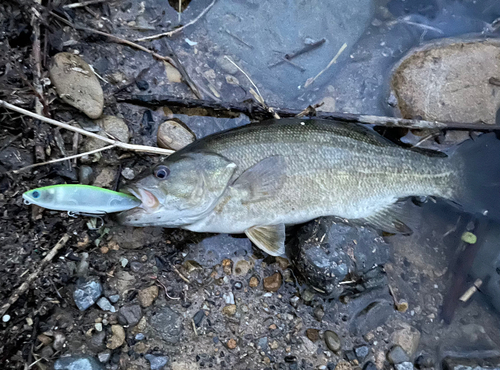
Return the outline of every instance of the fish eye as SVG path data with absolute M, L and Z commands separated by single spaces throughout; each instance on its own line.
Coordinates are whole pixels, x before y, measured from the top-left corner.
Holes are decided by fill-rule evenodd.
M 40 192 L 35 190 L 35 191 L 32 192 L 33 199 L 34 198 L 36 199 L 40 197 Z
M 170 172 L 169 168 L 165 166 L 160 166 L 156 168 L 154 172 L 155 177 L 161 180 L 163 180 L 167 178 L 169 176 Z

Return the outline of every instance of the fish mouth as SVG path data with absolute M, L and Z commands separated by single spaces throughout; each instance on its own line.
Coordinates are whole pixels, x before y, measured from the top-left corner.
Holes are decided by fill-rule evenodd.
M 140 208 L 144 209 L 147 213 L 152 213 L 157 210 L 160 205 L 158 198 L 154 194 L 147 190 L 139 187 L 129 187 L 123 190 L 127 192 L 138 198 L 142 204 L 135 208 Z

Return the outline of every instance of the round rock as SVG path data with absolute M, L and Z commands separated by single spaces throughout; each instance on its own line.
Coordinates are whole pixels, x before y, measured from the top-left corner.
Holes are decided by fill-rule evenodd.
M 104 102 L 103 91 L 96 76 L 88 64 L 80 56 L 65 52 L 57 54 L 53 57 L 49 72 L 51 81 L 55 87 L 60 98 L 66 103 L 85 113 L 88 117 L 95 119 L 102 115 Z
M 341 343 L 340 339 L 336 333 L 332 331 L 328 330 L 324 332 L 324 336 L 325 342 L 327 346 L 330 350 L 334 352 L 338 352 L 341 348 Z
M 162 148 L 175 150 L 179 150 L 186 146 L 195 140 L 196 138 L 194 134 L 183 122 L 179 120 L 174 118 L 164 122 L 160 125 L 158 129 L 157 140 L 157 145 Z
M 129 130 L 127 125 L 123 119 L 114 116 L 104 115 L 99 119 L 95 121 L 101 129 L 97 133 L 102 136 L 107 137 L 107 133 L 111 135 L 118 140 L 125 143 L 129 142 Z M 87 138 L 83 146 L 84 151 L 90 151 L 94 150 L 99 149 L 109 144 L 102 141 L 94 138 Z

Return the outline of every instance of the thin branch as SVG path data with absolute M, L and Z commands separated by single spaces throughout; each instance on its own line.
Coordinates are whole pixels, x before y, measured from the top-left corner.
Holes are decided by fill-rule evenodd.
M 164 155 L 170 155 L 175 151 L 160 148 L 126 143 L 99 135 L 71 125 L 52 119 L 45 117 L 19 107 L 8 103 L 0 99 L 0 107 L 3 107 L 45 122 L 86 136 L 95 138 L 125 150 L 132 150 L 132 151 L 148 153 Z
M 74 155 L 56 159 L 44 162 L 38 163 L 23 167 L 17 170 L 15 170 L 9 171 L 16 174 L 25 170 L 45 165 L 59 162 L 78 158 L 88 155 L 90 155 L 103 151 L 117 147 L 117 145 L 113 144 L 114 145 L 105 146 L 105 147 L 86 152 Z
M 39 264 L 35 271 L 29 275 L 25 281 L 14 291 L 5 304 L 0 307 L 0 317 L 4 316 L 7 311 L 19 298 L 23 293 L 27 291 L 32 282 L 36 279 L 47 263 L 51 261 L 55 256 L 59 250 L 65 246 L 70 237 L 70 234 L 65 234 Z
M 163 37 L 170 37 L 180 32 L 189 26 L 193 25 L 195 23 L 200 19 L 212 8 L 216 1 L 217 0 L 213 0 L 195 19 L 189 22 L 183 26 L 167 32 L 150 36 L 145 37 L 134 40 L 138 42 L 157 39 Z
M 319 77 L 326 71 L 336 62 L 339 56 L 340 56 L 347 46 L 345 42 L 334 57 L 325 68 L 318 73 L 314 78 L 310 78 L 305 82 L 304 87 L 305 88 L 306 88 L 312 84 Z
M 90 5 L 101 3 L 107 1 L 105 0 L 90 0 L 88 1 L 84 1 L 84 2 L 68 4 L 63 6 L 64 9 L 70 9 L 74 8 L 83 7 Z

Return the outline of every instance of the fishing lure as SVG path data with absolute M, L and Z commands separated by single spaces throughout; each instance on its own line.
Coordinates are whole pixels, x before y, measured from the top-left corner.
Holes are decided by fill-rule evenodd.
M 70 216 L 77 214 L 102 215 L 109 213 L 118 212 L 132 209 L 140 205 L 141 201 L 131 195 L 93 186 L 74 184 L 63 184 L 44 187 L 39 188 L 25 192 L 22 196 L 26 205 L 34 204 L 47 209 L 61 211 L 67 211 Z

